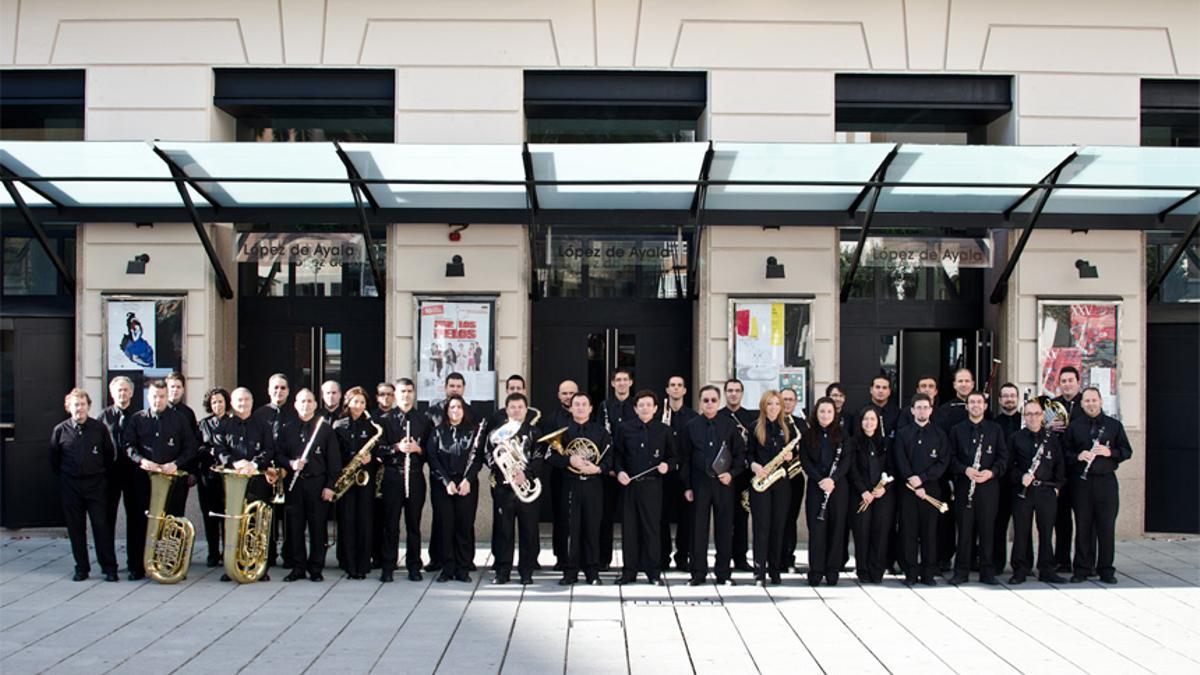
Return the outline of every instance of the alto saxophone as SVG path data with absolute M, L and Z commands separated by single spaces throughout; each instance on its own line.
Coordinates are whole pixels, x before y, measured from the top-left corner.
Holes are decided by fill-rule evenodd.
M 261 499 L 245 504 L 245 496 L 249 483 L 253 478 L 264 474 L 260 472 L 243 473 L 217 466 L 211 470 L 222 474 L 225 494 L 225 513 L 209 512 L 211 516 L 221 517 L 229 521 L 237 521 L 237 526 L 233 527 L 227 522 L 224 531 L 224 570 L 233 581 L 244 584 L 258 581 L 266 571 L 273 512 L 273 507 Z M 282 477 L 275 482 L 282 483 Z
M 185 579 L 189 568 L 194 543 L 195 531 L 193 524 L 187 518 L 165 515 L 166 503 L 173 483 L 176 479 L 187 476 L 185 472 L 166 473 L 161 471 L 150 471 L 150 507 L 145 514 L 154 524 L 149 529 L 144 549 L 143 560 L 146 573 L 149 577 L 162 584 L 173 584 Z
M 354 485 L 365 486 L 370 482 L 370 475 L 366 467 L 372 459 L 372 450 L 383 434 L 383 428 L 368 419 L 371 425 L 375 428 L 376 432 L 351 459 L 346 465 L 336 480 L 333 489 L 333 501 L 335 502 L 345 495 Z
M 781 451 L 770 460 L 763 468 L 766 472 L 766 477 L 760 479 L 757 475 L 752 479 L 751 486 L 757 492 L 763 492 L 770 488 L 774 483 L 788 476 L 788 465 L 791 460 L 784 459 L 786 455 L 791 453 L 800 440 L 800 436 L 798 435 L 783 447 Z

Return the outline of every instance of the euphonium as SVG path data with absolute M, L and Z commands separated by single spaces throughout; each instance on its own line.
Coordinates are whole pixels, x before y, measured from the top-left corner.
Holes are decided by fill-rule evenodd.
M 517 498 L 524 503 L 530 503 L 537 499 L 541 492 L 542 487 L 539 479 L 526 477 L 525 482 L 519 486 L 513 482 L 515 474 L 519 471 L 524 473 L 529 463 L 522 447 L 527 438 L 515 436 L 523 424 L 514 420 L 503 425 L 489 435 L 489 440 L 495 447 L 493 457 L 493 461 L 497 469 L 512 488 Z
M 797 434 L 785 447 L 763 467 L 767 473 L 766 477 L 761 479 L 757 475 L 751 480 L 751 487 L 758 492 L 764 492 L 779 480 L 788 476 L 788 465 L 792 460 L 785 459 L 786 454 L 793 452 L 801 437 Z
M 186 473 L 182 471 L 170 474 L 159 471 L 149 471 L 151 489 L 150 507 L 145 516 L 154 523 L 148 529 L 143 558 L 146 574 L 159 583 L 174 584 L 186 578 L 192 553 L 195 533 L 194 527 L 188 519 L 164 514 L 172 483 L 178 478 L 185 477 Z
M 336 480 L 333 489 L 334 494 L 333 501 L 338 501 L 353 485 L 366 486 L 370 481 L 370 475 L 365 467 L 369 464 L 372 458 L 372 450 L 383 434 L 383 427 L 370 421 L 376 432 L 351 459 L 345 466 Z
M 273 507 L 261 500 L 245 504 L 245 494 L 250 481 L 261 473 L 256 471 L 246 474 L 216 466 L 212 470 L 223 474 L 225 498 L 225 514 L 213 513 L 208 514 L 238 523 L 235 528 L 227 521 L 224 528 L 224 568 L 227 575 L 237 583 L 252 583 L 258 581 L 266 571 Z

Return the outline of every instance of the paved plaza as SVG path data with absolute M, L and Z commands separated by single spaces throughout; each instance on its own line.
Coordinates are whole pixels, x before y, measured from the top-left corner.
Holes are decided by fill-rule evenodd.
M 222 570 L 204 567 L 204 545 L 198 542 L 189 579 L 168 587 L 150 581 L 103 583 L 94 565 L 92 579 L 76 583 L 66 538 L 5 533 L 0 544 L 0 673 L 301 673 L 664 673 L 843 672 L 942 673 L 1199 672 L 1200 660 L 1200 539 L 1131 541 L 1118 544 L 1118 586 L 1089 583 L 1054 587 L 1035 582 L 991 588 L 976 584 L 909 589 L 891 577 L 881 586 L 862 586 L 846 578 L 838 587 L 809 588 L 798 575 L 786 575 L 783 587 L 752 587 L 749 574 L 736 574 L 737 587 L 688 587 L 683 573 L 671 572 L 668 586 L 615 586 L 609 573 L 603 586 L 558 587 L 547 549 L 534 585 L 491 586 L 487 550 L 481 546 L 472 583 L 409 582 L 398 574 L 396 583 L 348 580 L 332 568 L 323 583 L 281 583 L 278 569 L 270 582 L 242 586 L 218 581 Z

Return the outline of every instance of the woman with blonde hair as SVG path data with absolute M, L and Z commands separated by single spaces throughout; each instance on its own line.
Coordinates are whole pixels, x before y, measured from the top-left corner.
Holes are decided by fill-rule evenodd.
M 772 585 L 780 585 L 782 566 L 782 545 L 791 490 L 790 482 L 786 478 L 775 482 L 762 493 L 750 488 L 750 504 L 753 517 L 753 543 L 755 584 L 766 585 L 768 576 Z M 792 439 L 791 426 L 786 422 L 780 392 L 768 389 L 761 398 L 758 418 L 748 442 L 747 459 L 756 480 L 767 479 L 766 465 L 779 454 Z M 793 454 L 789 451 L 785 458 L 790 461 Z

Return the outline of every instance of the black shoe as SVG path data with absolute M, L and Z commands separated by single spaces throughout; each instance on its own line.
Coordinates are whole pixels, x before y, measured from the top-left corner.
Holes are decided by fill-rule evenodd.
M 908 587 L 913 587 L 917 582 L 917 577 L 906 576 L 903 580 L 903 584 Z
M 495 575 L 490 583 L 493 585 L 503 585 L 509 583 L 510 578 L 506 575 Z
M 116 571 L 113 571 L 105 573 L 104 578 L 104 582 L 115 582 L 119 581 L 119 577 Z
M 949 581 L 950 585 L 956 586 L 967 582 L 968 578 L 966 574 L 955 574 Z
M 769 574 L 770 584 L 774 586 L 778 586 L 782 584 L 781 576 L 778 572 Z
M 594 586 L 599 586 L 603 585 L 603 580 L 598 576 L 587 579 L 587 584 Z
M 440 563 L 433 561 L 424 566 L 424 571 L 430 572 L 434 572 L 442 570 L 442 565 Z
M 815 587 L 819 586 L 822 580 L 820 576 L 810 574 L 807 579 L 807 582 L 810 587 Z
M 206 562 L 207 567 L 211 568 L 220 567 L 223 563 L 222 559 L 218 558 L 213 558 L 209 557 Z
M 660 577 L 656 577 L 652 579 L 651 578 L 650 583 L 657 586 L 666 586 L 666 583 L 664 579 Z
M 676 561 L 675 566 L 676 570 L 686 572 L 690 572 L 690 562 L 687 560 Z
M 305 572 L 298 570 L 294 570 L 283 578 L 283 582 L 294 582 L 294 581 L 306 578 Z
M 688 585 L 693 587 L 703 585 L 706 581 L 702 578 L 691 577 L 688 582 Z
M 130 572 L 128 576 L 128 580 L 133 581 L 137 581 L 141 580 L 145 578 L 145 571 L 136 571 L 134 572 Z
M 1087 578 L 1085 575 L 1075 574 L 1070 577 L 1070 583 L 1081 583 L 1086 582 Z
M 1100 581 L 1106 584 L 1117 584 L 1118 581 L 1115 575 L 1100 575 Z
M 734 570 L 741 572 L 752 572 L 754 568 L 745 561 L 739 561 L 734 564 Z
M 837 586 L 839 579 L 839 574 L 835 573 L 826 576 L 826 584 L 829 586 Z
M 631 584 L 636 582 L 636 575 L 626 575 L 622 574 L 615 582 L 616 585 L 620 585 Z
M 992 586 L 999 585 L 999 582 L 995 576 L 989 576 L 985 577 L 981 577 L 980 582 L 985 585 Z
M 1039 574 L 1039 581 L 1050 584 L 1062 584 L 1067 583 L 1067 579 L 1064 578 L 1056 573 L 1051 572 L 1046 574 Z
M 1073 570 L 1072 564 L 1064 563 L 1062 564 L 1058 564 L 1055 569 L 1055 572 L 1062 574 L 1071 573 Z
M 230 582 L 231 578 L 225 573 L 223 573 L 220 577 L 219 581 L 224 582 Z
M 477 571 L 477 566 L 475 563 L 471 562 L 468 566 L 468 571 Z
M 310 581 L 315 582 L 323 582 L 325 577 L 319 572 L 313 573 L 309 576 Z
M 925 576 L 920 579 L 920 584 L 931 587 L 935 587 L 939 584 L 933 576 Z
M 443 573 L 439 574 L 435 581 L 438 583 L 445 583 L 451 581 L 454 577 L 449 574 Z
M 467 572 L 461 572 L 456 574 L 454 578 L 459 582 L 470 583 L 472 580 L 470 576 Z
M 390 571 L 382 572 L 379 579 L 381 583 L 390 583 L 394 581 L 394 573 Z
M 552 568 L 553 571 L 558 571 L 560 572 L 564 570 L 564 566 L 562 562 L 556 562 Z
M 539 561 L 535 561 L 532 566 L 534 571 L 539 571 L 543 568 Z
M 567 577 L 562 577 L 557 583 L 561 586 L 571 586 L 577 584 L 577 578 Z
M 73 574 L 72 580 L 76 582 L 87 580 L 89 577 L 89 572 L 85 571 L 77 571 Z
M 269 573 L 265 573 L 260 577 L 258 581 L 263 582 L 269 582 L 271 579 Z
M 767 585 L 767 581 L 765 576 L 756 574 L 754 578 L 754 585 L 761 586 L 765 588 Z
M 1025 583 L 1026 579 L 1026 575 L 1022 574 L 1015 574 L 1009 578 L 1008 583 L 1011 585 L 1019 585 Z
M 414 582 L 418 582 L 423 580 L 423 576 L 420 570 L 410 570 L 407 576 L 409 580 Z
M 523 585 L 528 585 L 533 584 L 533 580 L 532 575 L 522 575 L 520 578 L 520 583 Z

